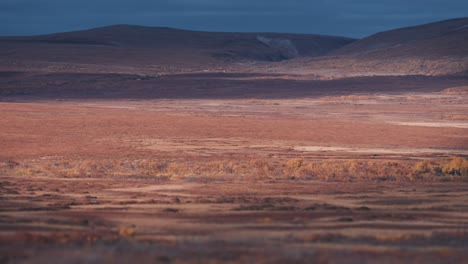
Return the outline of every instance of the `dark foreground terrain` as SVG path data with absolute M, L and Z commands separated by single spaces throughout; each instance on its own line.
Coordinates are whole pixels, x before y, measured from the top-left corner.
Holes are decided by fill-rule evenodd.
M 27 263 L 88 263 L 219 262 L 236 263 L 240 262 L 347 263 L 464 263 L 468 257 L 468 208 L 466 204 L 468 197 L 468 185 L 456 183 L 343 183 L 316 181 L 272 180 L 257 181 L 247 180 L 241 181 L 224 178 L 212 179 L 196 176 L 178 181 L 167 181 L 152 177 L 67 179 L 46 177 L 29 177 L 27 181 L 18 177 L 2 177 L 0 184 L 2 195 L 0 219 L 0 253 L 2 262 Z

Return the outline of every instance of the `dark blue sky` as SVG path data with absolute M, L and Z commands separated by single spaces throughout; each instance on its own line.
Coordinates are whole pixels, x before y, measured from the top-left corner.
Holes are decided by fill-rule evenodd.
M 115 24 L 128 24 L 170 27 L 210 31 L 269 32 L 282 32 L 311 33 L 357 37 L 362 37 L 381 31 L 401 27 L 458 17 L 468 17 L 468 0 L 281 0 L 125 0 L 0 0 L 0 35 L 31 35 L 76 30 Z

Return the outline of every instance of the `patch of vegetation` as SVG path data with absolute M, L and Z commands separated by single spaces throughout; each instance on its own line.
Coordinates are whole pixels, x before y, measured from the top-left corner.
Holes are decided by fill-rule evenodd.
M 451 157 L 451 158 L 442 162 L 432 161 L 425 161 L 416 163 L 413 169 L 413 173 L 416 175 L 425 175 L 448 176 L 457 176 L 468 177 L 468 159 L 460 157 Z
M 202 176 L 207 179 L 221 177 L 231 177 L 257 179 L 289 179 L 339 181 L 349 181 L 372 180 L 382 181 L 451 180 L 468 180 L 468 159 L 461 157 L 452 157 L 447 159 L 422 161 L 418 162 L 410 160 L 391 161 L 379 160 L 318 160 L 308 161 L 303 158 L 295 158 L 287 160 L 277 159 L 271 157 L 267 159 L 228 160 L 195 161 L 175 160 L 163 161 L 150 159 L 136 160 L 64 160 L 52 161 L 47 164 L 23 161 L 6 160 L 0 163 L 0 174 L 14 176 L 32 176 L 81 177 L 158 177 L 165 179 L 191 178 Z

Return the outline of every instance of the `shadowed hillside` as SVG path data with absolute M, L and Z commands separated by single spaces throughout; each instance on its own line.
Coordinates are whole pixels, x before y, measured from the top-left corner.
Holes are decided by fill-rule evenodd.
M 468 46 L 466 43 L 468 36 L 468 18 L 460 18 L 411 27 L 399 29 L 378 33 L 350 44 L 331 53 L 333 55 L 359 56 L 365 59 L 372 58 L 383 59 L 403 57 L 436 58 L 446 57 L 456 59 L 468 56 Z
M 0 55 L 1 61 L 13 61 L 24 64 L 24 68 L 28 68 L 30 63 L 60 63 L 68 65 L 53 65 L 57 67 L 64 67 L 79 64 L 81 68 L 88 68 L 92 65 L 99 65 L 129 67 L 158 67 L 168 71 L 183 68 L 187 71 L 198 68 L 222 67 L 229 63 L 256 61 L 279 61 L 299 57 L 310 57 L 323 55 L 352 42 L 350 38 L 312 35 L 265 33 L 218 33 L 191 31 L 167 28 L 120 25 L 88 30 L 47 35 L 26 37 L 0 37 Z M 79 68 L 66 71 L 80 72 Z
M 463 75 L 468 74 L 468 46 L 465 42 L 468 38 L 468 18 L 460 18 L 411 27 L 382 32 L 354 42 L 339 49 L 333 51 L 327 55 L 319 58 L 298 59 L 286 62 L 276 67 L 273 71 L 282 72 L 291 72 L 305 74 L 314 74 L 329 78 L 357 76 L 388 75 L 448 75 L 452 74 Z
M 270 82 L 265 79 L 286 80 L 280 88 L 287 90 L 280 96 L 287 95 L 295 86 L 291 79 L 301 84 L 303 80 L 321 80 L 359 77 L 409 75 L 444 76 L 453 75 L 464 80 L 468 70 L 468 46 L 465 41 L 468 37 L 468 17 L 379 33 L 357 41 L 347 38 L 327 36 L 271 33 L 233 33 L 201 32 L 164 28 L 120 25 L 73 32 L 27 37 L 0 37 L 0 73 L 0 81 L 3 85 L 0 91 L 1 95 L 40 95 L 53 91 L 54 96 L 71 94 L 87 97 L 115 94 L 132 97 L 148 96 L 155 97 L 205 97 L 207 92 L 219 96 L 234 94 L 238 97 L 276 93 L 274 89 L 281 81 Z M 197 73 L 199 77 L 191 76 L 189 81 L 182 79 L 188 90 L 163 90 L 173 85 L 162 86 L 165 81 L 160 77 L 185 73 Z M 310 94 L 306 89 L 301 88 L 302 94 Z M 246 85 L 250 87 L 248 92 L 242 90 Z M 255 78 L 257 85 L 250 85 Z M 177 77 L 168 79 L 182 81 Z M 301 96 L 294 91 L 294 96 Z

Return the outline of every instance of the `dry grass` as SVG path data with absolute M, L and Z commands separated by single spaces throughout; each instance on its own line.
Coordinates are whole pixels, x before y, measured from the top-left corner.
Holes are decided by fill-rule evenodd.
M 425 174 L 441 176 L 447 175 L 456 176 L 468 177 L 468 159 L 460 157 L 453 157 L 443 162 L 431 161 L 425 161 L 416 163 L 413 169 L 413 173 L 417 175 L 425 175 Z
M 336 181 L 345 181 L 376 180 L 380 181 L 451 180 L 468 180 L 468 160 L 461 157 L 453 157 L 448 159 L 422 161 L 418 162 L 407 160 L 396 161 L 374 160 L 314 160 L 308 161 L 302 158 L 296 158 L 288 160 L 266 159 L 234 160 L 213 160 L 204 162 L 198 161 L 164 161 L 148 159 L 140 160 L 62 160 L 50 162 L 46 164 L 34 162 L 8 160 L 0 163 L 0 171 L 1 175 L 29 176 L 84 177 L 123 177 L 150 176 L 169 178 L 183 178 L 196 176 L 213 177 L 232 177 L 258 179 L 282 179 L 287 178 L 292 179 Z

